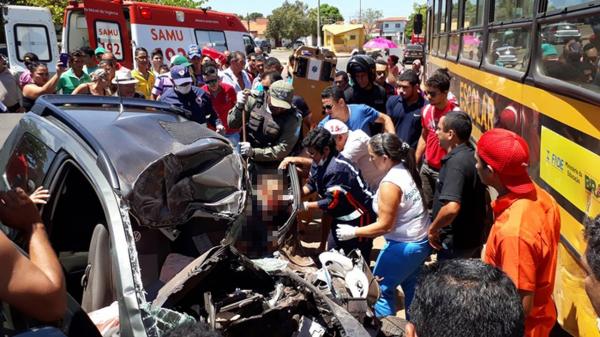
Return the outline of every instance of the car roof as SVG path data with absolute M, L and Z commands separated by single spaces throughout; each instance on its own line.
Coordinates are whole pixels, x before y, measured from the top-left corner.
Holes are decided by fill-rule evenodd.
M 182 116 L 188 111 L 164 103 L 139 99 L 121 99 L 117 97 L 108 97 L 81 95 L 45 95 L 37 99 L 32 112 L 42 116 L 53 116 L 83 139 L 98 156 L 99 165 L 114 188 L 121 189 L 125 195 L 130 189 L 137 175 L 148 165 L 176 145 L 177 139 L 165 129 L 165 125 L 189 121 Z

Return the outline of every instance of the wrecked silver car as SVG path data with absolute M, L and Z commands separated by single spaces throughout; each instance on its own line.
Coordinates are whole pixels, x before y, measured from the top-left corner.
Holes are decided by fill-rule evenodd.
M 362 324 L 308 281 L 285 267 L 266 271 L 232 247 L 248 200 L 247 168 L 225 138 L 183 117 L 187 112 L 159 102 L 111 97 L 62 96 L 44 96 L 38 99 L 31 112 L 24 115 L 6 141 L 0 153 L 1 189 L 21 187 L 30 192 L 41 184 L 50 190 L 51 197 L 41 211 L 52 244 L 64 269 L 70 300 L 69 313 L 62 325 L 65 334 L 76 335 L 69 327 L 80 308 L 88 314 L 102 335 L 139 336 L 161 336 L 181 324 L 202 320 L 229 336 L 368 336 Z M 289 229 L 299 203 L 299 184 L 294 170 L 284 176 L 287 218 L 275 233 L 282 237 Z M 2 311 L 14 333 L 29 328 L 36 323 L 18 319 L 18 314 L 5 306 Z M 19 234 L 4 229 L 15 242 L 19 242 Z

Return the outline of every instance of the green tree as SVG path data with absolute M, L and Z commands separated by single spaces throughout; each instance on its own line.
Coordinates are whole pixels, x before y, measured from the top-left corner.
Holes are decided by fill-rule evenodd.
M 345 21 L 340 11 L 337 7 L 326 4 L 321 4 L 320 9 L 320 13 L 321 27 L 326 24 L 333 24 L 340 21 Z M 316 36 L 317 32 L 317 8 L 313 8 L 309 10 L 310 30 L 310 35 Z M 322 28 L 320 32 L 322 40 L 323 38 L 323 33 Z
M 52 14 L 53 20 L 55 24 L 62 24 L 63 20 L 64 10 L 68 4 L 68 0 L 16 0 L 7 2 L 10 4 L 23 5 L 29 6 L 49 8 Z M 181 7 L 196 8 L 204 4 L 209 0 L 138 0 L 144 2 Z
M 308 16 L 308 6 L 301 1 L 290 2 L 286 0 L 281 6 L 273 10 L 271 15 L 268 16 L 269 22 L 266 31 L 266 36 L 275 40 L 277 46 L 281 46 L 281 40 L 285 38 L 294 41 L 301 37 L 310 34 L 310 22 Z
M 12 4 L 29 6 L 38 7 L 44 7 L 49 9 L 52 15 L 53 21 L 56 24 L 63 24 L 63 19 L 64 11 L 67 5 L 68 5 L 68 1 L 62 0 L 17 0 L 12 2 L 11 0 Z
M 364 25 L 368 33 L 369 33 L 375 28 L 377 19 L 382 19 L 383 15 L 382 11 L 369 8 L 359 13 L 358 17 L 360 18 L 360 22 Z
M 420 4 L 415 2 L 414 4 L 413 2 L 413 11 L 409 16 L 407 24 L 406 24 L 404 36 L 408 39 L 412 36 L 414 24 L 414 20 L 415 14 L 420 13 L 423 17 L 422 33 L 423 35 L 425 31 L 427 26 L 426 23 L 426 17 L 427 5 L 425 4 Z
M 265 16 L 261 13 L 257 12 L 251 12 L 253 13 L 249 13 L 245 18 L 244 16 L 244 20 L 248 20 L 253 21 L 259 18 L 263 18 Z
M 141 2 L 142 2 L 158 4 L 178 7 L 193 8 L 198 8 L 202 6 L 208 2 L 208 0 L 137 0 Z

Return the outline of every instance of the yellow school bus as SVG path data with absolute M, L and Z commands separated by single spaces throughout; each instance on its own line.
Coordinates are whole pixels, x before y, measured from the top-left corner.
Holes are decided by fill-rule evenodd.
M 582 265 L 582 257 L 585 251 L 583 232 L 585 219 L 597 216 L 600 211 L 600 73 L 598 67 L 600 48 L 600 2 L 587 0 L 428 0 L 427 18 L 426 73 L 429 75 L 439 68 L 448 68 L 452 76 L 451 92 L 457 97 L 460 107 L 472 117 L 474 141 L 485 131 L 495 127 L 502 127 L 519 133 L 530 145 L 531 160 L 529 169 L 535 183 L 547 190 L 561 206 L 561 232 L 554 297 L 558 314 L 558 321 L 564 330 L 573 336 L 592 337 L 600 336 L 596 323 L 596 316 L 584 290 L 585 272 Z

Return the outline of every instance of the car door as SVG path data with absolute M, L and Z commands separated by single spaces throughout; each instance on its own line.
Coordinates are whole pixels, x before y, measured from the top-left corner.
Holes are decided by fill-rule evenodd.
M 250 35 L 245 35 L 245 33 L 242 37 L 245 51 L 247 55 L 254 52 L 254 49 L 256 46 L 254 41 Z
M 31 52 L 36 54 L 41 62 L 47 63 L 50 72 L 56 72 L 56 61 L 58 58 L 58 46 L 56 33 L 49 8 L 44 8 L 24 6 L 2 6 L 2 12 L 7 48 L 7 54 L 11 67 L 18 72 L 25 70 L 24 57 L 26 53 Z
M 131 41 L 124 14 L 122 2 L 113 2 L 97 0 L 84 0 L 84 11 L 87 24 L 90 44 L 91 48 L 103 47 L 106 50 L 113 53 L 117 61 L 127 68 L 132 68 L 133 61 L 132 52 Z
M 31 193 L 36 187 L 50 184 L 53 167 L 61 156 L 53 145 L 48 143 L 48 138 L 44 137 L 44 126 L 37 123 L 39 120 L 27 118 L 32 114 L 28 114 L 23 118 L 4 143 L 0 152 L 0 168 L 2 175 L 0 186 L 3 190 L 19 187 L 23 188 L 26 192 Z M 61 325 L 61 330 L 68 336 L 99 336 L 98 331 L 87 315 L 83 312 L 77 301 L 69 294 L 67 311 Z M 24 316 L 6 303 L 2 303 L 0 314 L 2 318 L 0 328 L 2 335 L 10 336 L 44 325 Z M 27 256 L 24 244 L 18 232 L 0 224 L 0 229 L 14 242 L 17 249 Z M 44 212 L 44 206 L 40 210 Z

